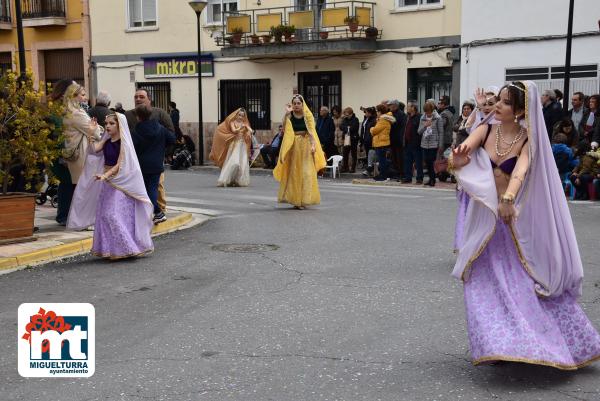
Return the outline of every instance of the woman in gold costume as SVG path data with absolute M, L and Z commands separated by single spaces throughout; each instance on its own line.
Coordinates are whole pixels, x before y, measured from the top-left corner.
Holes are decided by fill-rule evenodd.
M 298 209 L 302 209 L 306 206 L 320 204 L 320 194 L 316 174 L 326 166 L 325 156 L 316 132 L 314 118 L 301 95 L 294 95 L 291 104 L 286 105 L 286 112 L 283 123 L 284 129 L 284 135 L 277 165 L 274 171 L 274 178 L 280 182 L 278 197 L 278 202 L 291 204 Z

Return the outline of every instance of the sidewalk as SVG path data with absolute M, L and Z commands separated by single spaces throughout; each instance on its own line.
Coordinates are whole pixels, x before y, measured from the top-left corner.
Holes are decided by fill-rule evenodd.
M 36 206 L 35 225 L 39 230 L 34 233 L 35 240 L 26 242 L 0 245 L 0 274 L 34 265 L 46 263 L 68 257 L 84 254 L 90 251 L 92 244 L 93 231 L 83 231 L 79 232 L 69 231 L 55 222 L 56 209 L 47 204 L 42 206 Z M 208 220 L 208 216 L 177 212 L 167 212 L 167 221 L 153 227 L 153 236 L 155 236 L 201 224 Z

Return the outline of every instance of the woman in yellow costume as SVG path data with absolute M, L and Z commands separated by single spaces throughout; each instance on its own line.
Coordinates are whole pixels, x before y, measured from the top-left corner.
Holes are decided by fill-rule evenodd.
M 209 157 L 215 164 L 221 168 L 221 172 L 216 185 L 221 187 L 234 186 L 248 186 L 250 181 L 248 156 L 250 151 L 252 131 L 245 109 L 241 108 L 232 113 L 217 127 L 213 141 L 211 152 Z
M 320 194 L 317 179 L 317 172 L 325 168 L 326 164 L 325 156 L 316 132 L 314 118 L 301 95 L 294 95 L 291 104 L 286 105 L 286 114 L 283 121 L 284 135 L 277 165 L 273 173 L 276 180 L 280 182 L 278 197 L 278 202 L 291 204 L 298 209 L 302 209 L 306 206 L 320 204 Z

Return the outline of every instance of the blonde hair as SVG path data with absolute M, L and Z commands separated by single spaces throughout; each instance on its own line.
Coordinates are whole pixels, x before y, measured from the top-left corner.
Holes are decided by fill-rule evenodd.
M 349 115 L 354 114 L 353 109 L 351 107 L 347 107 L 345 108 L 344 108 L 343 112 L 344 114 L 348 114 Z

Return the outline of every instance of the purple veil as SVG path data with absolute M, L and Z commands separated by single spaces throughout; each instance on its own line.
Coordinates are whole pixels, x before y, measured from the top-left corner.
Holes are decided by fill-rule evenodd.
M 540 98 L 536 85 L 530 81 L 524 81 L 526 89 L 526 124 L 528 136 L 530 165 L 521 189 L 515 201 L 518 217 L 511 227 L 512 236 L 523 266 L 536 283 L 536 292 L 542 296 L 552 297 L 567 292 L 576 297 L 581 296 L 582 288 L 583 270 L 572 221 L 545 127 Z M 481 253 L 494 234 L 497 221 L 498 196 L 489 157 L 484 148 L 480 147 L 471 154 L 471 162 L 466 166 L 456 171 L 456 177 L 464 191 L 468 193 L 471 199 L 466 214 L 463 239 L 452 275 L 467 281 L 470 266 Z
M 116 175 L 105 182 L 136 200 L 135 205 L 135 232 L 137 238 L 143 238 L 151 233 L 153 225 L 152 218 L 153 207 L 147 195 L 140 167 L 129 130 L 126 118 L 123 114 L 116 113 L 119 122 L 121 142 L 119 161 L 119 169 Z M 102 174 L 104 170 L 104 156 L 102 151 L 95 153 L 91 144 L 89 147 L 85 166 L 74 193 L 67 224 L 68 229 L 81 230 L 95 223 L 97 204 L 102 187 L 102 183 L 94 178 L 96 174 Z M 105 132 L 103 138 L 109 135 Z

